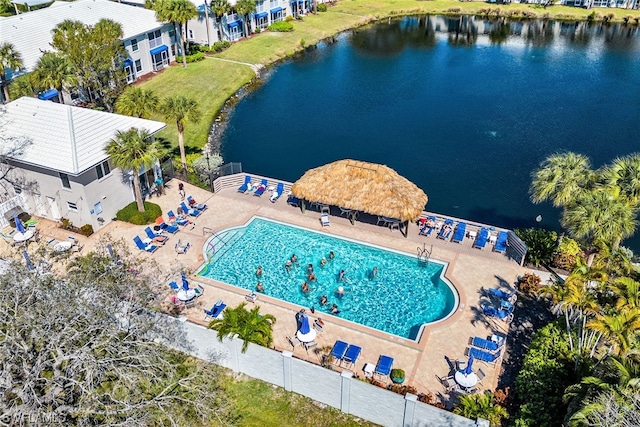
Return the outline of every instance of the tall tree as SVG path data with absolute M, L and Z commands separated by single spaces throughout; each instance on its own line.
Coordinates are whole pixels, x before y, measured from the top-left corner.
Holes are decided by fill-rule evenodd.
M 124 36 L 120 24 L 102 18 L 95 26 L 89 26 L 77 21 L 66 20 L 59 24 L 53 31 L 53 39 L 52 46 L 61 54 L 67 57 L 76 73 L 79 87 L 88 100 L 109 111 L 113 111 L 115 101 L 124 88 L 126 79 L 122 65 L 123 60 L 127 57 L 126 51 L 120 40 Z
M 62 96 L 62 90 L 70 87 L 77 82 L 77 79 L 70 61 L 64 56 L 57 53 L 49 52 L 45 52 L 38 61 L 32 75 L 33 80 L 37 87 L 50 88 L 55 88 L 58 92 L 58 99 L 60 103 L 64 103 Z
M 6 79 L 6 75 L 7 69 L 14 70 L 21 68 L 23 64 L 21 56 L 13 44 L 6 42 L 0 45 L 0 68 L 0 85 L 4 93 L 4 98 L 7 103 L 10 99 L 7 82 Z
M 200 119 L 200 111 L 196 101 L 184 95 L 174 95 L 176 96 L 166 97 L 160 108 L 160 109 L 166 120 L 174 120 L 177 126 L 179 146 L 183 171 L 186 173 L 187 166 L 184 139 L 184 124 L 188 121 L 194 123 L 198 123 Z
M 235 6 L 236 11 L 243 16 L 243 22 L 245 37 L 249 37 L 249 27 L 250 29 L 249 23 L 250 21 L 249 14 L 256 12 L 256 4 L 255 0 L 238 0 Z
M 115 107 L 117 113 L 135 117 L 148 119 L 158 109 L 160 102 L 158 97 L 153 91 L 143 89 L 137 86 L 130 86 L 120 95 L 116 102 Z
M 610 284 L 609 288 L 617 297 L 616 308 L 620 309 L 625 308 L 633 308 L 640 309 L 640 282 L 636 281 L 629 277 L 619 277 Z
M 610 315 L 598 315 L 587 323 L 586 327 L 597 332 L 608 342 L 614 346 L 613 352 L 624 357 L 634 343 L 635 336 L 640 330 L 640 309 L 624 307 Z
M 150 142 L 150 134 L 145 130 L 141 130 L 132 128 L 125 132 L 119 131 L 116 133 L 116 137 L 109 142 L 105 150 L 110 157 L 113 166 L 120 168 L 131 173 L 133 177 L 134 194 L 139 212 L 145 212 L 139 177 L 139 172 L 142 167 L 150 167 L 161 157 L 161 150 L 159 146 L 156 142 Z
M 277 321 L 273 315 L 267 314 L 262 315 L 259 313 L 260 307 L 256 306 L 249 310 L 246 309 L 246 303 L 243 302 L 237 307 L 225 310 L 223 318 L 211 321 L 208 327 L 217 331 L 220 342 L 225 337 L 237 335 L 244 341 L 242 349 L 243 354 L 247 349 L 250 342 L 264 346 L 270 346 L 273 340 L 272 331 L 272 325 Z
M 637 206 L 640 201 L 640 153 L 635 153 L 624 157 L 616 158 L 611 165 L 607 166 L 602 173 L 606 185 L 614 191 L 617 196 L 623 199 L 633 206 Z
M 218 34 L 218 38 L 221 42 L 223 40 L 223 36 L 221 18 L 232 10 L 228 0 L 213 0 L 211 3 L 211 11 L 215 14 L 216 18 L 216 23 Z
M 155 2 L 156 18 L 163 22 L 178 24 L 178 34 L 182 49 L 183 67 L 187 68 L 186 55 L 187 55 L 186 46 L 183 33 L 183 29 L 189 20 L 197 17 L 198 13 L 196 7 L 188 0 L 159 0 Z
M 584 194 L 572 204 L 566 207 L 562 215 L 561 224 L 568 229 L 571 235 L 577 238 L 585 238 L 591 241 L 600 240 L 604 241 L 614 249 L 618 248 L 622 239 L 633 235 L 637 226 L 637 208 L 620 199 L 608 188 L 601 187 Z
M 531 199 L 534 203 L 540 203 L 549 199 L 555 207 L 562 207 L 573 202 L 593 186 L 594 178 L 594 173 L 591 169 L 590 161 L 586 156 L 570 152 L 566 153 L 554 154 L 541 163 L 540 167 L 533 173 L 533 177 L 532 184 L 530 189 Z

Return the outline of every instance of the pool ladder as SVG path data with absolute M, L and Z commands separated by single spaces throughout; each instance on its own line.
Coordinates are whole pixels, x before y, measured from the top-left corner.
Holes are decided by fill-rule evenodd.
M 418 262 L 421 264 L 427 264 L 429 263 L 429 259 L 431 255 L 433 246 L 431 245 L 430 249 L 428 251 L 426 248 L 426 243 L 423 243 L 423 247 L 417 247 L 417 254 Z

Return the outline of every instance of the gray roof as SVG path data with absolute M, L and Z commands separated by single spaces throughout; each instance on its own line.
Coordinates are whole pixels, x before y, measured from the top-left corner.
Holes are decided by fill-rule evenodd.
M 88 25 L 94 25 L 102 19 L 109 19 L 121 24 L 124 35 L 123 40 L 163 27 L 162 23 L 156 20 L 154 11 L 138 7 L 105 0 L 80 0 L 73 2 L 56 1 L 50 7 L 6 17 L 0 17 L 0 43 L 11 42 L 22 57 L 24 67 L 29 71 L 33 70 L 38 60 L 44 51 L 51 51 L 52 31 L 57 25 L 66 20 L 76 20 Z
M 42 5 L 42 4 L 46 4 L 51 2 L 51 0 L 12 0 L 11 3 L 21 5 L 27 5 L 28 7 Z
M 13 157 L 18 161 L 73 175 L 77 175 L 107 159 L 104 149 L 109 141 L 114 138 L 116 131 L 125 131 L 133 127 L 146 130 L 152 135 L 167 126 L 161 122 L 115 114 L 51 102 L 28 97 L 23 97 L 6 105 L 5 123 L 2 127 L 0 141 L 21 140 L 27 138 L 30 142 L 19 155 Z M 1 147 L 3 152 L 7 152 L 7 147 Z

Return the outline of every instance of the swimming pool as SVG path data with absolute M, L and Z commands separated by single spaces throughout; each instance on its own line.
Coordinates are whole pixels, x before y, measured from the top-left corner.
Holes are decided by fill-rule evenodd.
M 335 302 L 340 310 L 339 317 L 405 338 L 416 339 L 422 325 L 440 320 L 449 316 L 457 305 L 457 292 L 444 276 L 446 263 L 434 260 L 419 262 L 417 257 L 330 235 L 257 217 L 253 217 L 246 225 L 220 231 L 205 242 L 204 251 L 208 261 L 197 271 L 198 275 L 254 291 L 258 281 L 262 282 L 266 295 L 306 307 L 314 307 L 318 315 L 331 316 L 330 308 Z M 300 286 L 307 280 L 308 264 L 312 264 L 318 282 L 309 282 L 310 291 L 305 294 Z M 298 259 L 289 273 L 284 264 L 294 253 Z M 327 295 L 330 304 L 320 305 L 321 295 Z M 338 276 L 341 270 L 345 270 L 345 281 L 338 282 Z M 339 286 L 343 286 L 344 296 L 340 297 L 335 294 Z M 259 279 L 256 275 L 258 265 L 262 266 L 263 274 Z M 377 266 L 377 274 L 372 278 L 371 271 Z M 329 252 L 335 253 L 335 259 L 329 260 Z M 327 259 L 326 266 L 321 266 L 322 257 Z

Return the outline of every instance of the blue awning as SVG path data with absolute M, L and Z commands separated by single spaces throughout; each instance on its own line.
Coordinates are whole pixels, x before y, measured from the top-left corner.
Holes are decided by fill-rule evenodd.
M 276 7 L 278 8 L 274 8 L 270 10 L 271 15 L 272 14 L 276 14 L 282 11 L 283 10 L 282 7 Z
M 164 51 L 168 51 L 168 47 L 166 45 L 162 45 L 150 50 L 150 54 L 152 55 L 156 55 Z
M 240 23 L 239 21 L 235 21 L 227 24 L 231 28 L 237 27 L 241 24 Z
M 127 67 L 132 67 L 133 65 L 133 61 L 130 59 L 128 58 L 124 60 L 123 64 L 123 68 Z
M 256 19 L 260 19 L 265 18 L 268 16 L 267 12 L 263 12 L 259 13 L 255 15 Z
M 39 94 L 38 93 L 38 98 L 42 100 L 49 100 L 58 97 L 58 91 L 55 89 L 51 89 L 46 91 Z

